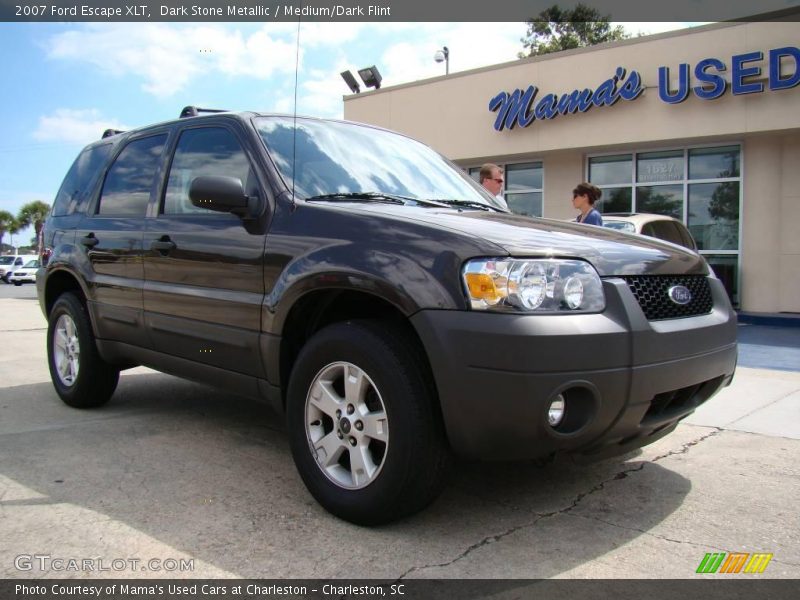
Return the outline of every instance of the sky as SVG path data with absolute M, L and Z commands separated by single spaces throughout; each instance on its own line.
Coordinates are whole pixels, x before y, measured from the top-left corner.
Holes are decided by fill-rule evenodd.
M 297 23 L 271 23 L 0 23 L 0 79 L 3 83 L 0 106 L 0 209 L 16 214 L 25 203 L 38 199 L 51 204 L 66 172 L 81 149 L 108 128 L 125 130 L 177 117 L 184 106 L 292 113 L 294 105 L 295 66 L 297 59 L 297 114 L 341 118 L 343 111 L 342 95 L 351 93 L 338 73 L 349 68 L 357 78 L 357 69 L 377 64 L 383 79 L 383 87 L 444 75 L 445 64 L 433 61 L 434 52 L 446 45 L 450 52 L 450 73 L 516 60 L 527 27 L 522 23 L 301 23 L 298 56 Z M 684 28 L 698 23 L 622 23 L 628 32 L 646 34 Z M 14 236 L 14 245 L 26 244 L 34 234 L 29 228 Z M 11 243 L 7 233 L 2 242 Z

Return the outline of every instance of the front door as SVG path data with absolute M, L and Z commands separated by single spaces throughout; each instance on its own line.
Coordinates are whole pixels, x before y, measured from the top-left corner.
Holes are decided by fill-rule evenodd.
M 221 175 L 240 178 L 249 195 L 261 194 L 252 166 L 234 129 L 224 124 L 213 126 L 193 127 L 183 130 L 178 139 L 163 196 L 156 216 L 148 219 L 144 236 L 145 272 L 144 306 L 147 325 L 156 351 L 250 375 L 265 377 L 259 350 L 261 307 L 264 294 L 263 261 L 265 237 L 262 232 L 248 233 L 240 217 L 196 207 L 188 199 L 189 186 L 194 177 Z

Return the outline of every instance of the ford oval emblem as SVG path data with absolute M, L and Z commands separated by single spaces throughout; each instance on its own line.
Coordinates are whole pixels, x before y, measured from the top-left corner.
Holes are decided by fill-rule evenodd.
M 679 305 L 686 305 L 691 301 L 692 295 L 689 289 L 681 285 L 676 285 L 668 289 L 668 296 L 673 302 Z

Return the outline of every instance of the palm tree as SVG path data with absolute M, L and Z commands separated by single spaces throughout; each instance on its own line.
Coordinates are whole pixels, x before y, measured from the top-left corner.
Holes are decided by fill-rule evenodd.
M 36 239 L 41 240 L 40 232 L 47 216 L 50 211 L 50 207 L 47 203 L 36 200 L 22 206 L 17 216 L 17 220 L 21 228 L 27 227 L 32 225 L 34 227 Z M 41 255 L 42 248 L 39 246 L 38 251 Z M 39 241 L 39 245 L 41 245 L 41 241 Z
M 2 244 L 3 238 L 6 232 L 10 232 L 15 224 L 15 220 L 14 216 L 10 213 L 6 211 L 0 211 L 0 249 L 2 249 Z

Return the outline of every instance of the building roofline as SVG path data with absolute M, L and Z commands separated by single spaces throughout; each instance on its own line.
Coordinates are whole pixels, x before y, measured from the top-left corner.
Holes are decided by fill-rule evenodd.
M 714 23 L 659 33 L 646 35 L 615 41 L 514 60 L 457 72 L 452 74 L 438 76 L 390 86 L 375 90 L 366 90 L 362 93 L 343 95 L 343 101 L 353 100 L 361 97 L 375 95 L 428 84 L 477 74 L 527 64 L 547 61 L 601 50 L 678 37 L 744 25 L 755 22 L 774 21 L 793 21 L 800 18 L 800 10 L 797 6 L 786 9 L 759 14 L 734 20 Z

